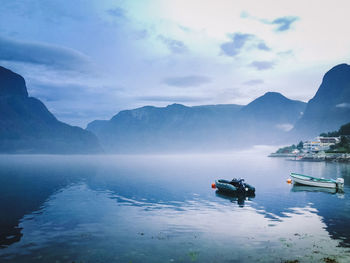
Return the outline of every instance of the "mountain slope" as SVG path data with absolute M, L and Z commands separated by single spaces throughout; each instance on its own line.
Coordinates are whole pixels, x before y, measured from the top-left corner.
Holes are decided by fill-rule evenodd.
M 281 94 L 276 92 L 267 92 L 262 96 L 256 99 L 243 108 L 242 112 L 246 116 L 254 117 L 254 121 L 258 121 L 262 120 L 272 122 L 286 123 L 293 124 L 296 120 L 295 118 L 302 115 L 301 113 L 305 110 L 306 103 L 300 101 L 292 100 L 287 98 Z
M 109 121 L 92 121 L 86 129 L 95 133 L 106 150 L 112 152 L 150 152 L 208 150 L 231 149 L 235 147 L 250 146 L 256 143 L 266 143 L 260 136 L 254 137 L 258 134 L 265 133 L 267 143 L 276 140 L 275 136 L 287 133 L 277 125 L 289 124 L 293 125 L 299 117 L 305 106 L 304 102 L 292 101 L 277 93 L 268 93 L 246 106 L 234 105 L 210 105 L 189 107 L 179 104 L 175 104 L 162 108 L 148 106 L 132 110 L 121 111 Z M 276 114 L 280 115 L 277 119 Z
M 169 149 L 176 150 L 188 150 L 201 145 L 200 148 L 206 149 L 212 147 L 212 141 L 215 140 L 217 144 L 224 143 L 222 136 L 226 136 L 221 127 L 232 122 L 234 117 L 242 107 L 238 105 L 226 105 L 189 107 L 179 104 L 174 104 L 163 108 L 148 106 L 143 107 L 132 110 L 121 111 L 109 121 L 93 121 L 87 126 L 87 130 L 91 131 L 97 135 L 103 146 L 107 151 L 118 152 L 158 151 L 162 152 Z
M 285 139 L 286 132 L 293 128 L 294 125 L 302 115 L 306 107 L 306 103 L 299 101 L 289 99 L 277 92 L 268 92 L 256 99 L 243 108 L 240 115 L 239 123 L 245 127 L 242 135 L 252 143 L 256 144 L 257 143 L 264 144 L 279 143 Z
M 41 101 L 35 98 L 28 97 L 27 89 L 23 77 L 3 67 L 0 67 L 0 152 L 5 153 L 91 153 L 101 151 L 97 138 L 91 133 L 80 128 L 68 125 L 59 121 L 52 115 Z
M 341 64 L 334 67 L 325 74 L 318 90 L 314 97 L 309 101 L 303 117 L 298 121 L 293 132 L 298 136 L 305 138 L 316 137 L 320 132 L 327 131 L 337 130 L 339 126 L 350 121 L 350 66 L 346 64 Z

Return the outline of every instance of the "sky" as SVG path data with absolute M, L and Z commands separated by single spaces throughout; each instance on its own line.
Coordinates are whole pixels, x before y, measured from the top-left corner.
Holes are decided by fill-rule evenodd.
M 58 119 L 73 125 L 84 127 L 94 119 L 109 119 L 120 111 L 148 105 L 161 106 L 178 103 L 190 106 L 209 104 L 246 104 L 269 91 L 279 92 L 291 99 L 306 101 L 312 98 L 320 85 L 324 74 L 335 65 L 350 62 L 350 34 L 349 19 L 350 1 L 346 0 L 271 1 L 263 0 L 124 0 L 1 0 L 0 11 L 0 64 L 20 74 L 25 78 L 30 96 L 39 98 Z

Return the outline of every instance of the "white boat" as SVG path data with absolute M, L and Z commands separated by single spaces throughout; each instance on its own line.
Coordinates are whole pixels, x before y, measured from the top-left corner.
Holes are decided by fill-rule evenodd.
M 337 178 L 336 180 L 332 179 L 327 179 L 314 177 L 295 173 L 291 173 L 290 175 L 294 183 L 311 186 L 320 187 L 333 188 L 342 189 L 344 186 L 344 179 L 342 178 Z

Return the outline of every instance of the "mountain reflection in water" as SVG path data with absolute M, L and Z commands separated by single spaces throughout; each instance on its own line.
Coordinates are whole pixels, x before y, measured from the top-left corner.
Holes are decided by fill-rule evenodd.
M 301 262 L 317 262 L 326 257 L 336 258 L 338 262 L 346 262 L 350 259 L 346 248 L 350 242 L 350 233 L 347 226 L 350 222 L 349 203 L 346 185 L 342 196 L 321 191 L 317 192 L 292 187 L 284 182 L 291 170 L 316 176 L 319 172 L 325 177 L 330 176 L 345 177 L 345 183 L 350 182 L 348 166 L 337 164 L 289 162 L 282 159 L 270 159 L 257 152 L 252 163 L 252 152 L 216 155 L 120 156 L 3 156 L 0 160 L 0 200 L 1 217 L 0 232 L 0 262 L 53 262 L 57 261 L 96 262 L 190 262 L 194 261 L 203 262 L 250 262 L 259 260 L 265 262 L 297 259 Z M 210 188 L 210 184 L 217 178 L 229 179 L 237 176 L 245 178 L 256 187 L 256 198 L 242 199 L 220 195 Z

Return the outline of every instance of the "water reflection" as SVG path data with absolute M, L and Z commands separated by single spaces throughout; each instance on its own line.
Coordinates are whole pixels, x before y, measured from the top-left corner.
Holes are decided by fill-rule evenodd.
M 9 262 L 51 262 L 53 258 L 60 261 L 105 262 L 154 262 L 177 261 L 190 262 L 194 261 L 203 262 L 238 260 L 245 262 L 257 261 L 270 262 L 279 259 L 307 259 L 311 262 L 316 262 L 326 257 L 346 257 L 345 251 L 337 247 L 339 243 L 329 237 L 322 219 L 313 207 L 294 208 L 277 222 L 270 220 L 250 206 L 240 209 L 234 209 L 228 204 L 210 202 L 199 198 L 185 202 L 179 202 L 175 204 L 159 204 L 126 199 L 109 191 L 94 191 L 84 183 L 68 186 L 53 194 L 43 205 L 39 211 L 26 215 L 20 222 L 23 236 L 20 241 L 0 251 L 0 256 Z M 233 248 L 240 247 L 239 251 Z M 265 251 L 263 255 L 258 252 Z
M 62 188 L 79 181 L 83 179 L 82 174 L 88 177 L 95 172 L 95 168 L 84 161 L 82 166 L 82 160 L 76 159 L 73 161 L 68 157 L 53 158 L 52 156 L 44 156 L 36 155 L 34 156 L 0 156 L 0 209 L 1 213 L 0 220 L 0 248 L 6 247 L 14 243 L 19 241 L 23 234 L 19 225 L 19 221 L 26 215 L 39 210 L 45 201 L 54 193 Z
M 291 189 L 292 192 L 304 192 L 302 191 L 309 192 L 320 192 L 332 194 L 336 194 L 337 192 L 342 193 L 344 192 L 335 188 L 316 187 L 312 186 L 296 185 L 295 186 L 295 183 Z
M 236 203 L 240 206 L 238 207 L 244 207 L 245 203 L 245 201 L 251 201 L 255 198 L 255 194 L 249 194 L 249 195 L 234 193 L 226 193 L 218 190 L 217 189 L 215 193 L 217 197 L 218 197 L 231 201 L 231 203 Z
M 131 262 L 251 262 L 259 260 L 263 262 L 294 260 L 309 262 L 319 262 L 325 257 L 334 257 L 340 262 L 347 262 L 349 254 L 341 247 L 350 245 L 350 233 L 348 227 L 350 220 L 350 200 L 347 195 L 332 194 L 303 188 L 292 188 L 284 182 L 290 171 L 325 173 L 348 176 L 348 166 L 332 166 L 316 163 L 304 164 L 260 158 L 252 165 L 250 155 L 222 155 L 217 158 L 210 156 L 155 156 L 125 156 L 37 158 L 32 157 L 0 159 L 0 227 L 1 244 L 0 261 L 9 262 Z M 237 174 L 254 183 L 257 193 L 256 197 L 245 199 L 238 196 L 228 196 L 213 191 L 209 186 L 218 176 L 229 178 Z M 344 178 L 347 185 L 350 179 Z M 345 194 L 349 191 L 346 185 Z M 239 251 L 232 248 L 239 247 Z

